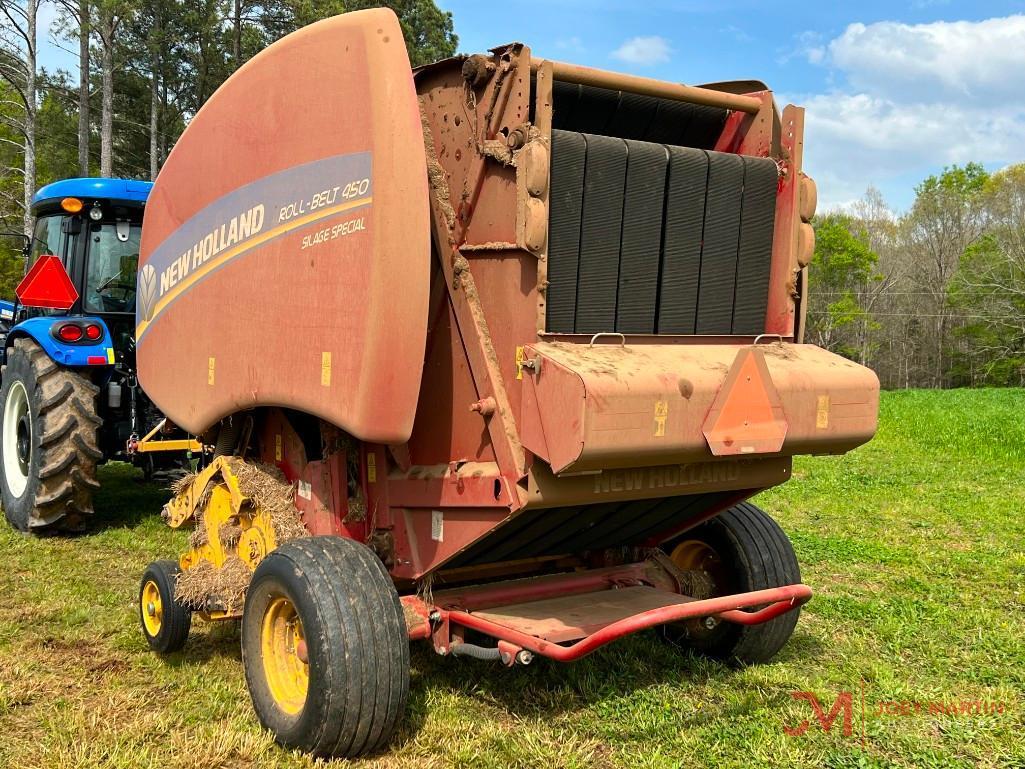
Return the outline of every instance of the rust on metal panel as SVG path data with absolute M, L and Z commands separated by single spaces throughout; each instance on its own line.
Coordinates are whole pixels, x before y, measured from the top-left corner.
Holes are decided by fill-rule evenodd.
M 721 491 L 744 491 L 738 502 L 759 490 L 781 484 L 791 478 L 791 457 L 716 459 L 709 454 L 707 461 L 682 461 L 647 466 L 614 468 L 555 476 L 546 464 L 534 463 L 528 478 L 525 510 L 564 507 L 622 501 L 689 496 Z
M 526 601 L 546 600 L 561 596 L 587 594 L 629 585 L 648 584 L 663 590 L 672 591 L 676 589 L 676 583 L 672 576 L 656 563 L 648 560 L 614 566 L 582 570 L 567 573 L 501 581 L 484 585 L 476 585 L 433 591 L 433 605 L 446 610 L 480 611 Z
M 757 157 L 770 157 L 772 153 L 773 126 L 776 114 L 771 90 L 748 93 L 749 97 L 759 99 L 760 107 L 755 113 L 734 112 L 729 115 L 722 134 L 716 142 L 715 151 L 734 153 Z
M 580 639 L 608 625 L 641 612 L 689 602 L 692 598 L 673 592 L 642 585 L 635 585 L 612 590 L 603 590 L 581 595 L 561 596 L 543 600 L 501 606 L 489 611 L 476 611 L 475 616 L 493 623 L 555 643 L 561 643 Z
M 783 171 L 777 196 L 772 256 L 770 271 L 770 291 L 766 314 L 765 333 L 775 333 L 787 338 L 793 338 L 796 322 L 796 302 L 803 301 L 796 290 L 798 264 L 796 258 L 800 220 L 798 209 L 798 198 L 803 160 L 804 109 L 789 104 L 783 112 L 780 128 L 781 157 L 778 161 Z
M 536 69 L 534 112 L 534 124 L 541 137 L 550 149 L 551 142 L 554 76 L 551 61 L 541 61 Z M 547 301 L 548 251 L 546 237 L 545 248 L 538 255 L 537 280 L 537 316 L 536 327 L 539 334 L 546 330 Z M 546 206 L 550 206 L 550 183 L 547 183 L 543 200 Z M 544 170 L 546 175 L 550 174 L 550 166 Z
M 152 276 L 158 289 L 151 302 L 140 302 L 137 318 L 139 376 L 144 388 L 165 414 L 188 431 L 200 434 L 225 415 L 254 406 L 284 404 L 327 420 L 364 440 L 406 441 L 413 426 L 424 348 L 430 258 L 427 183 L 415 92 L 398 19 L 387 9 L 341 15 L 310 25 L 268 47 L 238 70 L 197 113 L 167 160 L 149 198 L 140 259 L 140 277 Z
M 478 398 L 493 398 L 497 406 L 493 415 L 485 417 L 490 442 L 504 474 L 513 479 L 521 478 L 527 469 L 514 417 L 515 407 L 505 383 L 516 373 L 512 361 L 504 362 L 496 351 L 510 347 L 517 333 L 533 331 L 533 320 L 516 304 L 501 301 L 496 294 L 508 295 L 509 280 L 499 274 L 524 269 L 504 255 L 494 258 L 474 255 L 472 262 L 461 255 L 459 248 L 497 242 L 523 243 L 516 226 L 522 209 L 517 195 L 519 169 L 485 151 L 487 143 L 505 139 L 516 128 L 526 123 L 529 113 L 529 51 L 517 44 L 495 51 L 492 68 L 483 76 L 478 65 L 469 79 L 449 61 L 423 69 L 417 75 L 429 159 L 439 167 L 431 175 L 433 196 L 451 199 L 457 211 L 454 222 L 435 217 L 436 241 L 454 315 L 452 351 L 465 350 Z M 536 271 L 536 257 L 524 250 L 521 260 L 529 259 Z M 452 180 L 462 180 L 457 202 Z M 483 227 L 486 237 L 474 237 L 475 227 Z M 533 296 L 523 298 L 523 305 L 535 306 Z
M 757 624 L 798 608 L 811 598 L 811 589 L 803 583 L 706 599 L 677 602 L 635 613 L 603 626 L 572 645 L 566 646 L 552 642 L 485 618 L 476 613 L 457 611 L 440 612 L 449 623 L 478 631 L 520 646 L 547 657 L 564 662 L 576 660 L 613 641 L 641 630 L 695 617 L 715 616 L 728 621 L 744 624 Z M 751 613 L 738 611 L 770 604 Z M 579 599 L 582 604 L 592 598 L 585 596 Z
M 629 92 L 638 94 L 751 113 L 756 113 L 762 105 L 757 98 L 630 75 L 559 62 L 551 62 L 555 79 L 567 82 Z

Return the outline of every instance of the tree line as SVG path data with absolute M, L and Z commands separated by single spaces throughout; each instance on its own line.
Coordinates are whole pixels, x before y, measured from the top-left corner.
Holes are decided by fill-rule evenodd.
M 271 42 L 304 25 L 341 12 L 386 5 L 398 14 L 414 66 L 455 54 L 457 41 L 451 17 L 431 0 L 31 0 L 0 0 L 0 231 L 28 231 L 30 199 L 39 186 L 70 176 L 114 176 L 152 180 L 191 116 L 233 71 Z M 991 174 L 972 162 L 924 179 L 908 212 L 896 214 L 873 188 L 848 211 L 824 213 L 815 219 L 816 251 L 809 269 L 810 295 L 806 339 L 876 369 L 885 388 L 1025 384 L 1025 163 Z M 10 297 L 23 271 L 15 240 L 0 238 L 0 296 Z M 40 68 L 38 45 L 45 38 L 77 58 L 77 72 Z M 40 11 L 53 22 L 40 29 Z
M 343 12 L 387 5 L 397 13 L 414 66 L 455 54 L 457 41 L 450 13 L 439 10 L 432 0 L 51 0 L 0 0 L 0 228 L 28 231 L 30 198 L 41 185 L 74 175 L 153 179 L 188 121 L 223 81 L 248 59 L 275 40 L 307 24 Z M 46 39 L 77 57 L 76 72 L 40 68 L 39 42 Z M 0 282 L 5 290 L 9 264 L 4 260 Z M 55 20 L 41 29 L 40 18 Z M 13 253 L 8 242 L 1 256 Z
M 816 251 L 809 269 L 810 295 L 806 339 L 873 368 L 886 388 L 980 386 L 1025 386 L 1025 162 L 989 175 L 980 164 L 970 163 L 928 177 L 915 188 L 915 199 L 908 212 L 898 215 L 888 207 L 879 192 L 873 188 L 848 211 L 827 213 L 815 219 Z

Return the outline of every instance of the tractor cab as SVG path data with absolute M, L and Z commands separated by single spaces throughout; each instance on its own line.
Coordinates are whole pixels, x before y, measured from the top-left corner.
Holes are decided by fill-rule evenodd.
M 112 345 L 120 354 L 127 352 L 134 327 L 136 281 L 144 207 L 153 183 L 118 179 L 68 179 L 45 186 L 33 197 L 32 212 L 35 221 L 31 241 L 27 246 L 28 271 L 32 270 L 41 256 L 50 255 L 57 256 L 78 296 L 66 313 L 72 316 L 92 316 L 102 319 L 110 331 Z M 53 310 L 34 308 L 25 310 L 27 315 L 52 314 Z

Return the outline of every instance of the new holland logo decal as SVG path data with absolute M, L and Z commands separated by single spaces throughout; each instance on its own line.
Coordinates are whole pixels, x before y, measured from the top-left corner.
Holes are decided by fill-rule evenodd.
M 151 264 L 147 264 L 140 270 L 138 284 L 138 290 L 140 319 L 147 322 L 151 320 L 157 297 L 157 280 L 156 271 Z
M 318 225 L 320 230 L 303 238 L 302 248 L 366 231 L 366 218 L 331 225 L 329 221 L 337 217 L 350 216 L 372 204 L 371 152 L 362 152 L 330 157 L 293 167 L 249 183 L 223 196 L 191 216 L 146 257 L 146 264 L 139 270 L 136 336 L 139 340 L 170 304 L 212 273 L 241 256 L 283 236 Z

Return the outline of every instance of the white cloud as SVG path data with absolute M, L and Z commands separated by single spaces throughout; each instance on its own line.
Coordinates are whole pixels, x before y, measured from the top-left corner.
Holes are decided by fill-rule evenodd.
M 580 37 L 576 36 L 572 36 L 567 38 L 561 38 L 556 40 L 555 45 L 559 50 L 568 51 L 574 53 L 583 53 L 586 49 Z
M 728 25 L 720 30 L 721 32 L 730 36 L 738 42 L 744 43 L 753 42 L 754 38 L 747 32 L 741 28 L 734 25 Z
M 796 58 L 805 58 L 809 63 L 817 65 L 823 62 L 826 52 L 826 48 L 821 34 L 813 30 L 806 30 L 794 36 L 792 44 L 785 48 L 777 49 L 779 64 L 785 64 Z
M 1020 73 L 1025 72 L 1025 15 L 974 22 L 941 22 L 913 25 L 890 22 L 850 25 L 840 36 L 819 47 L 810 38 L 804 52 L 811 61 L 815 47 L 823 48 L 822 63 L 832 68 L 843 86 L 829 92 L 793 99 L 806 107 L 805 167 L 819 182 L 821 208 L 839 205 L 861 195 L 868 185 L 930 172 L 938 166 L 971 162 L 1005 163 L 1020 159 L 1025 141 L 1025 101 L 1022 97 Z
M 1025 14 L 976 22 L 960 21 L 913 25 L 891 22 L 882 22 L 869 25 L 851 24 L 840 36 L 829 43 L 829 56 L 832 64 L 847 73 L 852 87 L 897 98 L 933 102 L 946 98 L 992 105 L 1009 98 L 1020 101 L 1022 95 L 1021 74 L 1025 69 Z
M 611 53 L 612 57 L 631 64 L 645 66 L 663 63 L 669 61 L 672 50 L 667 40 L 659 36 L 637 36 L 627 40 L 618 48 Z

